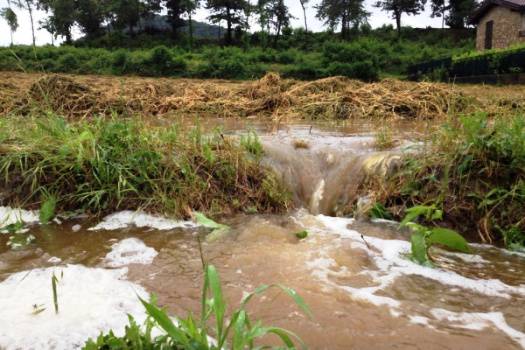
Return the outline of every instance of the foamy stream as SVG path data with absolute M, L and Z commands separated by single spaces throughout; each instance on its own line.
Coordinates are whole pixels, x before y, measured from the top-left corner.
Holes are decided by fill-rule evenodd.
M 235 305 L 243 295 L 263 283 L 281 283 L 296 289 L 311 307 L 314 318 L 305 317 L 283 293 L 272 292 L 256 301 L 249 310 L 264 322 L 294 330 L 313 349 L 525 349 L 525 256 L 489 246 L 473 245 L 473 254 L 462 254 L 433 249 L 436 268 L 421 267 L 407 258 L 410 248 L 407 232 L 399 231 L 395 222 L 365 222 L 319 214 L 332 214 L 341 210 L 356 179 L 343 175 L 362 167 L 364 158 L 375 155 L 368 137 L 347 138 L 330 134 L 320 140 L 304 133 L 300 136 L 311 144 L 309 149 L 296 149 L 291 143 L 297 136 L 277 135 L 278 140 L 267 137 L 263 140 L 274 156 L 267 161 L 280 169 L 287 180 L 295 179 L 297 200 L 302 201 L 310 211 L 301 210 L 281 216 L 242 215 L 224 219 L 232 228 L 229 234 L 217 240 L 203 243 L 204 257 L 219 268 L 228 302 Z M 39 227 L 37 213 L 0 207 L 0 222 L 15 222 L 20 219 L 31 224 L 30 233 L 36 237 L 35 242 L 25 249 L 14 251 L 5 246 L 6 236 L 0 234 L 0 349 L 72 349 L 80 347 L 86 339 L 113 328 L 119 335 L 127 323 L 127 313 L 142 321 L 145 315 L 136 295 L 158 294 L 160 303 L 173 313 L 183 315 L 190 310 L 198 314 L 202 271 L 196 235 L 206 235 L 206 230 L 191 221 L 178 221 L 138 212 L 127 211 L 113 214 L 100 222 L 80 219 Z M 50 278 L 53 274 L 58 277 L 59 314 L 54 313 Z M 305 229 L 310 233 L 305 240 L 298 240 L 293 233 Z M 322 191 L 317 184 L 325 180 Z

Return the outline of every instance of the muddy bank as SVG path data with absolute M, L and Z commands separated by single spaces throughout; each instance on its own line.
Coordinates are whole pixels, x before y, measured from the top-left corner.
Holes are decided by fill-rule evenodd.
M 251 82 L 238 82 L 218 80 L 162 79 L 101 77 L 93 76 L 49 75 L 1 72 L 0 77 L 5 82 L 0 93 L 0 114 L 40 114 L 45 111 L 52 111 L 68 117 L 89 117 L 100 114 L 107 115 L 114 113 L 121 115 L 139 114 L 149 116 L 155 115 L 215 117 L 271 117 L 275 119 L 337 119 L 382 118 L 426 119 L 441 118 L 451 111 L 460 112 L 468 108 L 468 103 L 474 100 L 453 87 L 442 84 L 404 82 L 396 80 L 390 80 L 369 84 L 341 77 L 334 77 L 308 82 L 283 79 L 276 74 L 268 74 L 260 80 Z

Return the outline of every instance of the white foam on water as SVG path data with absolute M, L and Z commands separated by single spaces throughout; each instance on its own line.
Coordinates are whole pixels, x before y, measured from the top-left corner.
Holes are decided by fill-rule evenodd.
M 117 335 L 123 335 L 124 328 L 128 323 L 127 314 L 132 314 L 140 324 L 145 318 L 144 308 L 136 296 L 147 297 L 147 293 L 141 286 L 125 280 L 126 269 L 118 269 L 110 270 L 98 268 L 90 268 L 79 265 L 66 265 L 68 266 L 37 269 L 16 273 L 0 283 L 0 348 L 8 350 L 13 349 L 46 349 L 65 350 L 81 348 L 88 338 L 95 338 L 102 332 L 114 330 Z M 59 280 L 57 288 L 59 313 L 55 314 L 51 284 L 53 272 Z M 34 311 L 44 309 L 39 314 Z
M 50 263 L 54 264 L 58 264 L 62 262 L 62 259 L 52 256 L 54 257 L 49 258 L 48 261 Z
M 154 249 L 145 245 L 142 241 L 136 238 L 128 238 L 112 245 L 112 250 L 105 256 L 104 261 L 105 264 L 110 267 L 122 267 L 131 264 L 151 264 L 154 259 L 159 253 Z
M 112 214 L 104 218 L 102 222 L 93 227 L 89 228 L 89 230 L 115 230 L 127 228 L 133 226 L 140 228 L 150 228 L 158 230 L 169 230 L 177 228 L 188 228 L 197 227 L 198 225 L 191 221 L 183 221 L 173 220 L 163 217 L 156 216 L 145 213 L 141 211 L 120 211 Z
M 376 280 L 385 287 L 393 281 L 392 274 L 398 275 L 416 275 L 436 281 L 442 284 L 469 290 L 484 295 L 510 299 L 512 295 L 525 295 L 525 285 L 515 286 L 510 286 L 497 279 L 477 279 L 465 277 L 455 272 L 422 266 L 411 261 L 406 257 L 410 252 L 410 243 L 407 241 L 382 239 L 370 236 L 365 236 L 366 241 L 372 249 L 366 249 L 370 256 L 374 261 L 377 267 L 383 274 L 376 274 Z M 351 219 L 337 218 L 320 215 L 317 217 L 330 232 L 340 236 L 357 242 L 362 241 L 361 233 L 346 227 L 354 221 Z M 385 278 L 388 283 L 385 285 Z
M 386 306 L 393 316 L 406 315 L 410 323 L 423 325 L 433 328 L 432 321 L 445 321 L 449 326 L 479 331 L 489 327 L 498 329 L 525 348 L 525 334 L 509 326 L 502 312 L 493 312 L 483 313 L 467 312 L 457 313 L 442 309 L 431 309 L 432 318 L 407 314 L 399 300 L 377 294 L 392 285 L 396 279 L 404 275 L 415 275 L 427 278 L 446 286 L 452 286 L 456 291 L 465 290 L 491 297 L 499 297 L 508 299 L 516 295 L 525 296 L 525 285 L 515 286 L 508 285 L 497 279 L 481 279 L 469 278 L 452 271 L 426 267 L 417 264 L 406 258 L 410 251 L 410 245 L 409 241 L 383 239 L 364 235 L 365 244 L 360 232 L 347 228 L 353 223 L 354 219 L 328 217 L 323 215 L 315 216 L 323 224 L 324 228 L 310 228 L 320 234 L 328 234 L 337 237 L 332 240 L 334 248 L 339 249 L 345 240 L 352 249 L 358 249 L 365 250 L 374 262 L 377 269 L 360 271 L 358 274 L 370 276 L 374 285 L 360 288 L 338 284 L 331 276 L 337 277 L 346 269 L 338 265 L 329 255 L 330 250 L 325 248 L 315 252 L 317 258 L 313 259 L 306 264 L 314 277 L 333 288 L 339 288 L 348 292 L 353 299 L 362 300 L 377 306 Z M 454 256 L 469 264 L 485 264 L 489 262 L 479 255 L 450 252 L 444 251 L 445 255 Z M 486 247 L 476 247 L 482 249 Z
M 489 261 L 485 259 L 481 256 L 476 254 L 467 254 L 463 253 L 453 252 L 443 250 L 439 252 L 441 255 L 445 255 L 459 258 L 461 260 L 467 263 L 480 264 L 490 264 L 490 261 Z
M 430 327 L 429 323 L 430 319 L 426 317 L 422 316 L 412 315 L 410 316 L 409 317 L 409 322 L 413 324 L 424 325 L 428 327 Z
M 436 319 L 449 322 L 449 325 L 457 328 L 461 328 L 471 330 L 482 330 L 486 328 L 494 327 L 504 333 L 519 344 L 525 349 L 525 333 L 519 331 L 511 327 L 506 321 L 504 316 L 501 312 L 471 313 L 464 312 L 458 313 L 442 309 L 432 309 L 431 312 Z
M 39 223 L 39 215 L 38 211 L 31 211 L 15 208 L 0 206 L 0 227 L 2 227 L 19 222 L 22 222 L 28 224 Z

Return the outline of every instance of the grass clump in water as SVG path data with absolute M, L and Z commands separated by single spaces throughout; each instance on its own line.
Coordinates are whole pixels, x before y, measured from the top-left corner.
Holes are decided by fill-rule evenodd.
M 35 207 L 51 192 L 56 200 L 56 210 L 74 210 L 81 209 L 93 213 L 101 213 L 125 209 L 142 209 L 180 217 L 189 215 L 192 210 L 215 214 L 228 214 L 253 206 L 259 212 L 279 212 L 288 205 L 288 197 L 281 194 L 287 193 L 271 171 L 261 165 L 258 158 L 249 156 L 247 151 L 233 140 L 225 137 L 218 133 L 205 134 L 198 128 L 183 130 L 176 125 L 168 127 L 153 127 L 138 119 L 96 118 L 87 121 L 69 122 L 62 118 L 52 115 L 43 118 L 24 118 L 22 127 L 20 117 L 5 118 L 2 122 L 4 134 L 0 148 L 0 190 L 6 202 L 20 206 Z
M 525 241 L 525 117 L 521 115 L 515 116 L 500 116 L 496 119 L 490 121 L 486 114 L 475 114 L 454 119 L 447 123 L 430 142 L 430 146 L 421 154 L 407 158 L 401 171 L 390 178 L 382 189 L 381 200 L 399 218 L 404 209 L 420 205 L 435 205 L 443 210 L 443 218 L 446 224 L 471 237 L 475 237 L 487 243 L 499 243 L 513 249 L 522 249 Z
M 185 319 L 170 316 L 156 305 L 155 301 L 150 302 L 140 299 L 146 310 L 147 316 L 144 327 L 140 327 L 130 315 L 124 337 L 117 337 L 111 330 L 107 335 L 102 334 L 95 340 L 90 340 L 84 345 L 84 350 L 117 349 L 194 349 L 209 350 L 230 349 L 234 350 L 271 348 L 272 347 L 255 345 L 255 341 L 268 335 L 275 335 L 280 339 L 283 345 L 280 349 L 296 349 L 295 343 L 299 344 L 302 348 L 306 348 L 300 338 L 290 331 L 281 328 L 270 326 L 264 326 L 259 322 L 252 322 L 245 307 L 253 297 L 260 294 L 273 287 L 279 288 L 292 298 L 297 305 L 309 316 L 309 309 L 300 296 L 292 289 L 279 285 L 262 285 L 253 292 L 243 297 L 239 307 L 233 311 L 230 317 L 226 317 L 227 306 L 223 294 L 219 276 L 214 266 L 206 264 L 203 290 L 201 298 L 201 314 L 199 318 L 190 315 Z M 161 335 L 153 336 L 152 331 L 156 328 L 161 331 Z

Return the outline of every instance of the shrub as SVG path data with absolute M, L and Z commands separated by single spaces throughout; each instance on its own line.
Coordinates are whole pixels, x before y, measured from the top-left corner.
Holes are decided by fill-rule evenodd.
M 68 53 L 63 56 L 59 58 L 57 62 L 56 69 L 61 72 L 77 72 L 78 70 L 81 66 L 80 62 L 77 57 L 73 54 L 72 53 Z

